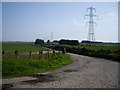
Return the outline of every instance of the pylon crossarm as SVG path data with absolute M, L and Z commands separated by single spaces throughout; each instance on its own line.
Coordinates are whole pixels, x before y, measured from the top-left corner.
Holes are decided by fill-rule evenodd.
M 84 16 L 84 20 L 86 16 L 91 16 L 88 14 Z
M 94 18 L 95 16 L 98 20 L 98 16 L 97 15 L 93 15 Z

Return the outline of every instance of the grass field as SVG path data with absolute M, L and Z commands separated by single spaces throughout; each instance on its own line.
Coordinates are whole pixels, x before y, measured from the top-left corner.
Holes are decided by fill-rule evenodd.
M 28 60 L 28 59 L 26 60 L 25 58 L 21 60 L 3 60 L 2 63 L 2 77 L 4 78 L 8 78 L 21 76 L 28 75 L 39 72 L 44 72 L 53 70 L 64 66 L 68 64 L 72 63 L 72 61 L 70 57 L 71 56 L 69 56 L 65 54 L 58 54 L 60 55 L 56 55 L 49 59 L 45 60 L 46 59 L 41 60 L 35 59 L 37 60 Z
M 5 53 L 2 62 L 2 74 L 3 78 L 8 78 L 21 76 L 28 75 L 39 72 L 44 72 L 53 70 L 64 66 L 68 64 L 72 63 L 71 57 L 65 54 L 57 54 L 52 56 L 52 53 L 50 59 L 49 57 L 48 59 L 46 54 L 43 54 L 41 58 L 39 60 L 39 54 L 33 54 L 30 59 L 29 56 L 30 55 L 19 55 L 16 59 L 16 55 L 15 54 Z M 63 50 L 63 48 L 66 48 L 67 52 L 75 53 L 77 54 L 90 56 L 97 57 L 105 58 L 117 61 L 119 61 L 120 56 L 118 54 L 116 51 L 118 51 L 118 44 L 83 44 L 83 43 L 77 46 L 61 45 L 44 45 L 47 47 L 52 48 L 58 50 Z M 20 52 L 28 52 L 30 51 L 35 52 L 49 50 L 39 46 L 35 46 L 34 43 L 22 42 L 5 42 L 2 44 L 4 52 L 5 51 L 13 51 L 18 50 Z M 106 51 L 98 51 L 101 49 L 108 50 L 112 50 L 112 52 L 106 53 Z M 89 49 L 87 51 L 84 49 L 83 48 Z M 94 51 L 89 51 L 92 50 Z
M 9 78 L 21 76 L 33 74 L 33 73 L 44 72 L 50 71 L 64 66 L 68 64 L 72 63 L 72 61 L 69 55 L 63 54 L 62 53 L 56 54 L 49 54 L 49 58 L 48 59 L 48 54 L 40 54 L 40 58 L 39 59 L 39 54 L 32 54 L 30 58 L 29 55 L 23 55 L 19 54 L 17 57 L 14 53 L 5 53 L 2 57 L 2 77 L 5 78 Z M 5 51 L 14 51 L 16 50 L 20 52 L 27 52 L 31 51 L 33 52 L 44 51 L 48 50 L 49 52 L 49 49 L 46 49 L 40 46 L 35 46 L 34 43 L 24 42 L 3 42 L 2 44 L 4 52 Z
M 16 50 L 20 52 L 25 52 L 34 51 L 32 52 L 39 51 L 43 51 L 44 50 L 45 51 L 49 49 L 46 49 L 40 46 L 35 46 L 34 43 L 30 42 L 3 42 L 2 45 L 2 50 L 7 51 L 15 51 Z

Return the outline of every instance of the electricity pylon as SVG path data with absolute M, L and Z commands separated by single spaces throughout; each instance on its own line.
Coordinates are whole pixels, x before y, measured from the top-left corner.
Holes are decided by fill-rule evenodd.
M 94 25 L 97 23 L 93 21 L 93 17 L 97 17 L 98 19 L 98 16 L 93 14 L 93 11 L 97 12 L 96 11 L 96 9 L 92 7 L 88 8 L 87 9 L 87 13 L 89 9 L 90 11 L 91 12 L 83 17 L 86 18 L 84 17 L 89 16 L 89 20 L 90 21 L 86 22 L 86 26 L 88 22 L 89 23 L 88 36 L 88 40 L 91 41 L 95 41 L 95 36 L 94 29 Z
M 51 32 L 51 43 L 53 40 L 53 32 Z

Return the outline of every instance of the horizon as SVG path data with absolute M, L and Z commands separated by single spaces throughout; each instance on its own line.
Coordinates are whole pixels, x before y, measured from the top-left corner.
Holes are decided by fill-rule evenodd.
M 35 40 L 34 41 L 2 41 L 2 42 L 0 41 L 2 44 L 3 42 L 35 42 Z M 120 42 L 109 42 L 109 41 L 108 42 L 107 41 L 103 41 L 103 42 L 102 41 L 92 41 L 92 42 L 102 42 L 102 43 L 120 43 Z M 82 41 L 88 41 L 88 40 L 82 40 L 82 41 L 78 41 L 80 44 Z M 52 42 L 54 41 L 59 41 L 62 40 L 61 38 L 60 40 L 53 40 Z M 64 39 L 64 40 L 72 40 L 72 39 Z M 46 43 L 47 41 L 44 41 Z M 51 41 L 50 42 L 51 42 Z

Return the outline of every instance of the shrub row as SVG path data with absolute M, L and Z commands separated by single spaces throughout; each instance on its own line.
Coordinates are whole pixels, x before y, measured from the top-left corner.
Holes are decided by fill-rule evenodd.
M 76 54 L 89 56 L 96 57 L 104 58 L 112 60 L 117 61 L 119 62 L 120 58 L 120 51 L 119 50 L 115 51 L 102 49 L 98 50 L 94 50 L 86 48 L 75 47 L 71 46 L 63 45 L 51 45 L 46 47 L 51 48 L 57 50 L 64 50 L 62 49 L 66 48 L 66 52 L 72 53 Z

